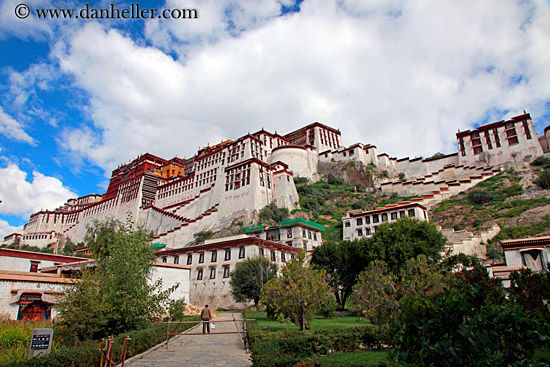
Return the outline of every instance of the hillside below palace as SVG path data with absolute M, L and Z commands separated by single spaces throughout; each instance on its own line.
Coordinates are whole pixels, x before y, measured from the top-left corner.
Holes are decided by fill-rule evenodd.
M 351 162 L 373 167 L 385 174 L 379 176 L 371 189 L 403 195 L 431 195 L 435 192 L 453 192 L 452 187 L 462 187 L 465 182 L 474 183 L 490 175 L 496 168 L 528 161 L 549 152 L 550 127 L 546 128 L 543 135 L 537 136 L 530 115 L 526 113 L 504 121 L 495 122 L 456 133 L 458 152 L 434 158 L 393 158 L 384 153 L 378 155 L 376 145 L 358 143 L 347 147 L 343 146 L 340 131 L 320 123 L 316 122 L 284 135 L 263 130 L 201 149 L 192 157 L 185 160 L 177 157 L 167 160 L 147 153 L 113 170 L 107 192 L 102 195 L 93 194 L 69 200 L 57 209 L 40 211 L 32 215 L 22 231 L 5 237 L 3 244 L 19 243 L 42 248 L 54 244 L 59 246 L 69 239 L 75 244 L 83 241 L 87 228 L 93 221 L 112 218 L 124 221 L 129 213 L 155 235 L 153 242 L 165 244 L 165 250 L 184 248 L 193 238 L 193 234 L 206 230 L 215 232 L 241 222 L 245 225 L 256 225 L 257 212 L 270 203 L 292 210 L 299 208 L 299 199 L 293 179 L 301 176 L 312 182 L 319 181 L 321 165 Z

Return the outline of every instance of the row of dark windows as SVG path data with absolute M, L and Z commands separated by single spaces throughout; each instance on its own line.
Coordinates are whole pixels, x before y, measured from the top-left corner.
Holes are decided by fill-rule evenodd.
M 372 223 L 379 223 L 381 219 L 382 222 L 388 222 L 388 213 L 382 213 L 381 215 L 377 214 L 372 214 Z M 403 218 L 407 216 L 411 217 L 415 217 L 415 210 L 410 208 L 407 212 L 404 210 L 399 211 L 399 218 Z M 371 223 L 371 215 L 362 217 L 356 219 L 356 226 L 363 225 L 363 220 L 367 224 Z M 391 212 L 390 215 L 391 220 L 398 220 L 398 212 Z M 350 227 L 350 221 L 345 221 L 345 227 Z
M 505 124 L 505 129 L 508 145 L 511 146 L 519 144 L 516 128 L 514 126 L 514 122 L 510 121 Z M 481 141 L 480 133 L 476 131 L 470 135 L 474 154 L 476 155 L 483 152 L 483 147 Z M 492 130 L 496 148 L 500 148 L 501 144 L 498 130 L 495 126 Z M 533 139 L 532 137 L 527 120 L 523 120 L 523 124 L 524 132 L 527 140 Z M 490 135 L 489 130 L 485 130 L 484 135 L 488 150 L 492 150 L 493 146 Z M 462 156 L 466 156 L 466 152 L 463 137 L 460 137 L 458 146 Z
M 305 238 L 314 239 L 312 240 L 317 241 L 317 233 L 310 230 L 302 229 L 302 237 Z M 292 228 L 288 228 L 287 231 L 287 238 L 292 238 L 293 236 Z
M 228 266 L 223 266 L 223 278 L 229 278 L 230 274 L 230 267 Z M 210 270 L 209 279 L 215 279 L 216 277 L 216 267 L 210 267 Z M 197 269 L 197 275 L 196 279 L 199 280 L 203 280 L 203 269 Z
M 227 261 L 231 260 L 231 248 L 224 249 L 224 261 Z M 240 259 L 245 258 L 245 247 L 239 247 L 239 251 L 238 258 Z M 215 251 L 211 251 L 211 262 L 217 262 L 218 251 L 214 250 Z M 201 251 L 198 255 L 198 263 L 204 263 L 204 257 L 205 253 Z M 187 254 L 187 265 L 192 265 L 193 261 L 193 254 Z M 174 264 L 179 264 L 179 256 L 174 256 Z M 166 263 L 168 258 L 162 257 L 162 262 Z

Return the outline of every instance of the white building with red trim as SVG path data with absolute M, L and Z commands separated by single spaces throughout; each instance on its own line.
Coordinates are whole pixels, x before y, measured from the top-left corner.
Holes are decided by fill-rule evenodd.
M 227 308 L 242 307 L 243 305 L 236 302 L 231 294 L 230 275 L 235 268 L 237 264 L 249 258 L 261 256 L 265 257 L 280 267 L 290 260 L 298 253 L 299 249 L 280 243 L 267 240 L 244 234 L 222 238 L 206 240 L 203 244 L 174 249 L 161 250 L 156 253 L 157 260 L 164 263 L 184 264 L 190 268 L 190 303 L 195 305 L 208 304 L 215 308 L 222 307 Z
M 390 223 L 406 217 L 413 218 L 423 221 L 429 221 L 428 214 L 426 207 L 416 202 L 401 202 L 396 204 L 389 204 L 383 207 L 368 211 L 360 210 L 353 210 L 348 212 L 346 216 L 342 219 L 343 223 L 343 239 L 346 241 L 352 241 L 370 237 L 376 232 L 377 227 L 385 223 Z
M 4 243 L 19 243 L 41 247 L 52 246 L 59 250 L 67 238 L 76 244 L 83 240 L 88 226 L 95 220 L 114 218 L 124 221 L 129 213 L 137 221 L 145 224 L 155 235 L 154 242 L 164 243 L 169 248 L 180 248 L 193 240 L 193 234 L 206 230 L 216 231 L 229 227 L 238 220 L 247 225 L 254 224 L 255 216 L 265 205 L 273 203 L 291 210 L 299 208 L 299 200 L 293 178 L 304 177 L 315 182 L 320 179 L 320 166 L 340 162 L 360 163 L 368 167 L 375 167 L 383 175 L 377 178 L 376 187 L 387 193 L 396 193 L 403 196 L 420 195 L 433 195 L 435 200 L 457 191 L 462 191 L 499 171 L 490 166 L 508 165 L 549 153 L 550 129 L 546 129 L 544 135 L 537 137 L 530 115 L 524 114 L 507 120 L 484 125 L 472 130 L 457 133 L 458 152 L 434 158 L 394 158 L 385 153 L 378 154 L 375 145 L 358 143 L 347 147 L 343 146 L 340 130 L 316 122 L 284 135 L 263 130 L 202 148 L 190 159 L 175 158 L 168 160 L 147 153 L 113 170 L 109 187 L 104 195 L 93 194 L 70 200 L 60 208 L 34 213 L 22 231 L 5 237 Z
M 42 273 L 43 269 L 57 265 L 81 262 L 82 258 L 1 248 L 0 253 L 0 313 L 12 319 L 28 319 L 37 320 L 54 318 L 57 313 L 53 307 L 62 296 L 65 287 L 74 284 L 74 280 L 64 277 L 60 274 L 50 274 Z

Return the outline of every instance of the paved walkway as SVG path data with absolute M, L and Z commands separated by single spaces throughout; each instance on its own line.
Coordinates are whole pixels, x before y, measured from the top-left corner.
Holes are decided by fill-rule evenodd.
M 124 366 L 135 367 L 155 366 L 162 367 L 199 366 L 211 366 L 240 367 L 251 366 L 252 364 L 240 338 L 242 334 L 202 334 L 200 335 L 183 335 L 174 337 L 167 344 L 162 344 L 144 353 L 127 360 Z M 210 332 L 223 332 L 238 331 L 235 322 L 215 322 L 225 320 L 243 319 L 243 313 L 219 312 L 214 320 L 216 328 Z M 202 333 L 202 323 L 190 329 L 186 333 Z M 237 322 L 240 332 L 243 322 Z

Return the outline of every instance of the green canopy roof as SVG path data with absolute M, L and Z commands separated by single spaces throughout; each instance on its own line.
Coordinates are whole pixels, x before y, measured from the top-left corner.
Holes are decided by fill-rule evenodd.
M 151 248 L 161 248 L 166 246 L 166 244 L 160 243 L 152 243 L 151 246 Z
M 260 225 L 255 225 L 249 226 L 245 228 L 245 233 L 252 233 L 259 232 L 263 233 L 264 231 L 264 229 L 263 225 L 259 224 Z
M 301 225 L 316 229 L 321 231 L 325 231 L 325 227 L 322 225 L 302 218 L 299 218 L 295 219 L 289 219 L 281 222 L 280 225 L 281 228 L 286 227 L 297 225 Z

